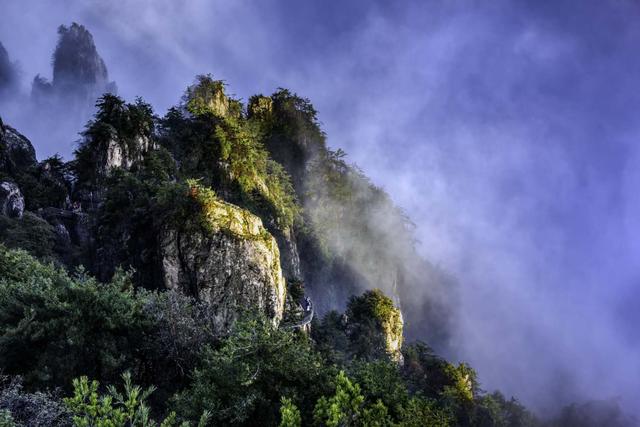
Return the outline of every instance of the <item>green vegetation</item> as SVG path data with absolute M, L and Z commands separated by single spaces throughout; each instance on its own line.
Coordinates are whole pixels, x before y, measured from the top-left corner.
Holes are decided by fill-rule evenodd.
M 379 289 L 366 292 L 358 297 L 352 296 L 349 301 L 346 314 L 352 327 L 350 327 L 348 333 L 352 342 L 359 341 L 354 352 L 356 356 L 363 357 L 368 354 L 381 354 L 395 351 L 387 345 L 391 341 L 396 341 L 398 351 L 402 344 L 403 322 L 400 310 L 396 308 L 390 298 L 386 297 Z M 385 337 L 382 347 L 374 350 L 370 345 L 376 341 L 372 338 L 378 335 Z
M 9 248 L 24 249 L 38 257 L 47 260 L 53 260 L 57 257 L 54 251 L 56 240 L 54 229 L 49 223 L 40 217 L 30 212 L 25 212 L 22 218 L 11 218 L 0 215 L 0 241 Z
M 0 367 L 0 426 L 279 426 L 537 426 L 535 418 L 515 400 L 481 391 L 475 372 L 466 363 L 453 364 L 435 355 L 425 343 L 403 343 L 403 317 L 413 314 L 412 321 L 428 318 L 429 327 L 446 337 L 447 316 L 433 300 L 419 306 L 402 294 L 427 278 L 429 287 L 445 282 L 443 276 L 416 255 L 410 222 L 383 190 L 373 185 L 357 167 L 346 162 L 344 152 L 329 150 L 312 103 L 282 88 L 270 96 L 251 96 L 247 106 L 225 94 L 225 84 L 205 74 L 186 90 L 182 102 L 160 119 L 142 99 L 129 104 L 113 94 L 102 97 L 71 162 L 54 157 L 37 164 L 27 143 L 19 154 L 0 152 L 0 177 L 16 182 L 25 196 L 26 210 L 22 219 L 0 217 Z M 169 234 L 186 239 L 224 232 L 238 240 L 259 240 L 279 247 L 282 259 L 274 255 L 272 269 L 287 271 L 289 321 L 304 311 L 299 302 L 311 294 L 316 316 L 310 331 L 291 329 L 292 321 L 279 327 L 247 306 L 238 310 L 236 322 L 219 328 L 220 308 L 203 297 L 164 289 L 165 269 L 183 268 L 183 253 L 169 267 L 163 254 Z M 189 282 L 216 246 L 195 254 L 180 279 Z M 402 301 L 403 314 L 393 302 L 398 298 Z M 347 304 L 343 313 L 329 310 Z M 227 282 L 214 291 L 224 292 Z
M 300 412 L 291 399 L 283 397 L 281 400 L 280 415 L 281 419 L 279 427 L 300 427 L 302 422 Z
M 200 75 L 196 77 L 196 83 L 187 88 L 186 92 L 183 99 L 187 111 L 196 116 L 211 114 L 223 117 L 230 115 L 237 118 L 241 116 L 242 112 L 242 105 L 239 101 L 229 98 L 225 94 L 225 83 L 220 80 L 214 80 L 211 75 Z
M 406 426 L 417 425 L 418 420 L 434 425 L 531 425 L 523 422 L 534 419 L 515 400 L 507 401 L 498 394 L 486 395 L 479 391 L 473 371 L 464 365 L 454 366 L 433 355 L 426 346 L 419 344 L 406 347 L 404 366 L 372 354 L 343 356 L 339 366 L 326 355 L 330 341 L 317 343 L 305 334 L 274 327 L 272 323 L 259 317 L 245 317 L 225 336 L 210 335 L 215 314 L 207 305 L 171 292 L 158 293 L 134 290 L 129 275 L 119 272 L 110 283 L 99 283 L 82 272 L 72 275 L 57 267 L 43 264 L 23 251 L 10 250 L 0 246 L 0 361 L 7 375 L 22 376 L 28 389 L 62 386 L 72 395 L 64 400 L 65 411 L 58 410 L 56 417 L 67 416 L 78 426 L 101 425 L 153 425 L 153 414 L 168 414 L 161 425 L 248 425 L 301 425 Z M 5 410 L 4 419 L 22 416 L 14 400 L 35 401 L 20 390 L 5 394 L 0 385 L 0 410 Z M 45 405 L 56 408 L 54 396 L 43 396 L 31 405 L 36 409 Z M 372 297 L 370 292 L 351 304 L 351 311 L 368 304 Z M 113 387 L 101 388 L 98 383 L 119 384 L 121 376 L 124 380 L 124 392 L 118 392 Z M 134 379 L 144 386 L 132 386 Z
M 141 312 L 142 302 L 133 294 L 128 276 L 119 272 L 109 284 L 102 284 L 80 271 L 74 277 L 54 265 L 42 265 L 22 251 L 12 251 L 0 246 L 0 351 L 0 363 L 6 375 L 21 375 L 29 387 L 45 387 L 68 386 L 73 378 L 83 374 L 110 381 L 118 378 L 124 369 L 136 367 L 140 352 L 141 335 L 147 326 Z
M 40 208 L 51 207 L 62 208 L 70 191 L 70 185 L 68 184 L 67 179 L 71 172 L 69 165 L 64 162 L 62 158 L 57 155 L 44 160 L 40 163 L 22 171 L 15 176 L 15 181 L 18 185 L 23 193 L 30 195 L 25 199 L 26 209 L 34 211 Z
M 126 371 L 122 376 L 124 385 L 121 393 L 114 386 L 107 387 L 107 395 L 98 395 L 99 381 L 90 381 L 84 376 L 73 380 L 73 396 L 64 399 L 65 404 L 72 415 L 73 425 L 79 427 L 157 427 L 170 427 L 178 425 L 175 412 L 172 412 L 159 424 L 151 418 L 150 409 L 146 402 L 155 389 L 151 387 L 145 390 L 138 386 L 132 384 L 131 375 Z M 197 426 L 204 427 L 208 420 L 208 414 L 204 413 Z M 179 427 L 189 427 L 189 422 L 182 422 Z
M 181 109 L 173 108 L 160 123 L 160 143 L 169 150 L 181 165 L 180 177 L 184 179 L 200 179 L 203 185 L 214 187 L 222 199 L 245 208 L 264 219 L 269 228 L 272 222 L 276 228 L 284 230 L 292 226 L 301 214 L 288 175 L 279 164 L 270 159 L 269 154 L 261 142 L 262 136 L 259 127 L 242 116 L 239 102 L 228 99 L 224 94 L 224 84 L 207 76 L 200 76 L 197 83 L 189 88 L 184 98 L 185 108 L 190 114 L 186 115 Z M 225 112 L 228 107 L 233 114 Z
M 336 362 L 353 359 L 397 359 L 402 343 L 402 321 L 400 311 L 394 307 L 393 302 L 380 291 L 376 289 L 357 297 L 351 297 L 344 317 L 335 312 L 330 312 L 322 321 L 314 326 L 312 333 L 319 346 L 327 352 L 327 357 Z M 395 344 L 397 348 L 390 348 L 391 343 Z
M 113 157 L 114 149 L 120 153 L 121 161 L 127 161 L 140 160 L 147 147 L 141 142 L 152 137 L 155 120 L 151 106 L 138 98 L 135 103 L 127 103 L 116 95 L 106 94 L 95 104 L 98 110 L 93 120 L 88 123 L 83 135 L 84 139 L 75 152 L 75 159 L 73 166 L 79 186 L 84 189 L 95 190 L 100 183 L 111 163 L 115 166 L 120 166 Z
M 1 410 L 0 413 L 0 427 L 13 427 L 16 425 L 13 417 L 10 411 L 5 410 Z

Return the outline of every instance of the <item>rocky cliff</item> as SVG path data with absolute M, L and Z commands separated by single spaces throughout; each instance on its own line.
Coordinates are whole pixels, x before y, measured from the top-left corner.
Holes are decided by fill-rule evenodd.
M 107 68 L 96 47 L 91 33 L 82 25 L 73 22 L 69 27 L 62 25 L 58 28 L 59 40 L 53 56 L 53 80 L 49 82 L 38 75 L 34 80 L 32 90 L 32 95 L 35 101 L 52 102 L 52 97 L 74 103 L 73 107 L 91 106 L 99 96 L 106 92 L 115 94 L 116 90 L 115 83 L 109 81 Z
M 17 73 L 14 64 L 10 60 L 9 54 L 1 42 L 0 44 L 0 94 L 4 95 L 8 92 L 14 90 L 17 83 Z
M 399 361 L 402 342 L 403 315 L 395 305 L 412 303 L 399 300 L 398 288 L 410 277 L 400 266 L 410 264 L 412 244 L 405 222 L 383 191 L 374 187 L 359 170 L 345 163 L 340 153 L 329 151 L 310 104 L 283 89 L 270 97 L 254 96 L 246 109 L 240 102 L 224 94 L 224 84 L 208 76 L 201 76 L 187 89 L 181 103 L 159 120 L 149 105 L 140 100 L 130 104 L 110 93 L 100 97 L 94 117 L 86 126 L 72 162 L 50 159 L 38 164 L 28 141 L 6 125 L 2 135 L 11 147 L 4 170 L 27 168 L 17 183 L 29 214 L 45 220 L 59 261 L 69 266 L 83 263 L 100 280 L 109 281 L 118 267 L 134 270 L 135 285 L 151 289 L 177 289 L 211 305 L 217 316 L 217 330 L 226 331 L 244 310 L 259 313 L 278 325 L 288 310 L 285 323 L 294 325 L 311 299 L 318 317 L 333 309 L 345 309 L 349 297 L 377 287 L 393 299 L 383 316 L 370 310 L 365 316 L 374 319 L 375 328 L 364 329 L 378 350 Z M 104 74 L 99 62 L 91 62 L 96 79 L 80 74 L 84 82 L 102 81 Z M 83 30 L 73 26 L 62 33 L 61 47 L 66 37 L 79 38 Z M 364 322 L 349 322 L 349 335 L 356 339 L 360 325 Z
M 210 304 L 216 314 L 218 331 L 226 331 L 241 313 L 247 311 L 251 314 L 264 314 L 276 325 L 282 320 L 286 294 L 286 285 L 281 271 L 279 251 L 275 240 L 264 227 L 260 218 L 243 209 L 217 199 L 212 191 L 193 184 L 190 196 L 198 202 L 199 208 L 192 220 L 166 228 L 162 234 L 160 247 L 164 280 L 167 288 L 180 290 Z
M 404 323 L 402 313 L 382 291 L 377 289 L 365 292 L 362 296 L 351 298 L 345 315 L 346 333 L 353 345 L 355 354 L 360 356 L 382 354 L 386 354 L 391 360 L 402 362 L 403 329 Z
M 19 172 L 23 171 L 36 164 L 36 157 L 34 148 L 30 141 L 23 135 L 10 126 L 4 124 L 0 118 L 0 173 L 4 172 L 5 174 L 14 175 Z

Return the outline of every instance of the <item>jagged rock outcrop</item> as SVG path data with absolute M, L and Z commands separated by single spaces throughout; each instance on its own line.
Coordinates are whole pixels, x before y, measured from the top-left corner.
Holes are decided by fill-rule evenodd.
M 296 240 L 293 230 L 282 230 L 274 229 L 272 232 L 278 244 L 283 272 L 286 278 L 301 281 L 302 279 L 302 275 L 300 263 L 300 258 Z
M 50 226 L 54 239 L 54 251 L 58 260 L 68 266 L 74 266 L 84 261 L 86 262 L 89 249 L 93 242 L 93 237 L 91 227 L 91 218 L 87 213 L 66 209 L 47 207 L 37 211 L 38 216 L 44 219 Z
M 390 316 L 382 321 L 382 327 L 384 334 L 387 352 L 394 361 L 402 362 L 402 354 L 401 352 L 403 340 L 403 332 L 404 322 L 401 310 L 396 308 Z
M 75 152 L 76 158 L 73 167 L 76 178 L 72 198 L 81 201 L 85 210 L 91 210 L 99 204 L 103 195 L 104 181 L 114 169 L 130 169 L 134 164 L 143 162 L 149 152 L 156 148 L 154 140 L 154 122 L 151 107 L 141 102 L 127 103 L 117 96 L 110 94 L 106 94 L 99 99 L 97 105 L 100 111 L 94 120 L 90 121 L 86 129 L 83 133 L 83 138 Z
M 8 175 L 12 175 L 20 171 L 23 171 L 32 166 L 36 165 L 37 162 L 34 148 L 29 140 L 10 126 L 3 124 L 0 119 L 0 171 Z
M 69 100 L 80 105 L 92 105 L 97 97 L 106 92 L 115 94 L 116 90 L 115 83 L 109 81 L 107 67 L 98 52 L 91 34 L 83 25 L 73 23 L 68 27 L 62 25 L 58 28 L 59 40 L 53 56 L 53 80 L 50 82 L 38 75 L 34 80 L 32 88 L 32 96 L 34 100 L 47 102 L 52 95 Z
M 129 169 L 135 162 L 143 160 L 144 154 L 154 147 L 153 143 L 149 137 L 145 135 L 138 135 L 133 138 L 132 143 L 128 144 L 117 139 L 112 139 L 108 142 L 103 161 L 100 166 L 104 174 L 115 168 L 120 168 Z
M 13 218 L 22 218 L 24 210 L 24 198 L 19 188 L 15 183 L 5 181 L 0 183 L 0 214 Z
M 403 340 L 403 332 L 404 322 L 401 310 L 394 305 L 393 301 L 377 288 L 357 297 L 352 297 L 349 302 L 345 317 L 347 334 L 354 345 L 357 354 L 365 349 L 365 354 L 370 354 L 386 353 L 391 360 L 402 363 L 402 355 L 401 351 Z
M 38 210 L 38 214 L 54 227 L 56 233 L 60 239 L 81 247 L 88 245 L 91 239 L 90 223 L 88 214 L 82 212 L 51 207 Z
M 14 64 L 10 60 L 9 55 L 7 51 L 0 41 L 0 94 L 3 94 L 16 88 L 17 80 L 17 73 Z
M 196 221 L 200 226 L 181 226 L 169 227 L 162 233 L 160 249 L 165 286 L 170 289 L 178 289 L 210 304 L 216 314 L 218 331 L 225 333 L 243 311 L 263 313 L 277 325 L 283 316 L 286 293 L 286 286 L 281 269 L 279 251 L 275 240 L 264 227 L 260 218 L 234 205 L 210 198 L 202 206 L 201 217 Z
M 197 77 L 197 83 L 189 87 L 184 97 L 185 106 L 188 113 L 197 115 L 205 113 L 210 113 L 222 117 L 233 116 L 237 117 L 241 114 L 242 108 L 240 102 L 231 98 L 224 93 L 225 86 L 223 81 L 219 80 L 214 80 L 211 75 L 201 75 Z

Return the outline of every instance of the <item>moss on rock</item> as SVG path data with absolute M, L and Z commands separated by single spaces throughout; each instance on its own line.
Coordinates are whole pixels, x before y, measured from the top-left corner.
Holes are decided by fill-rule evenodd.
M 376 289 L 365 292 L 362 296 L 351 298 L 347 310 L 348 321 L 353 327 L 354 333 L 361 334 L 363 330 L 373 323 L 374 327 L 381 336 L 385 351 L 391 359 L 398 361 L 402 360 L 401 348 L 403 341 L 403 318 L 401 310 L 395 306 L 392 300 L 388 297 L 379 289 Z
M 286 296 L 286 284 L 281 270 L 279 249 L 274 238 L 264 227 L 260 218 L 243 209 L 219 199 L 211 189 L 201 185 L 196 181 L 188 181 L 186 204 L 191 207 L 187 209 L 179 208 L 180 217 L 169 223 L 161 238 L 161 252 L 164 280 L 167 288 L 178 289 L 210 304 L 216 312 L 219 332 L 224 333 L 245 310 L 263 314 L 277 325 L 282 318 Z

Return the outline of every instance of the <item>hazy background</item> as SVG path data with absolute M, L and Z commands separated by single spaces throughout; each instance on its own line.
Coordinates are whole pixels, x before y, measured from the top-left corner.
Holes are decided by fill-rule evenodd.
M 79 1 L 0 0 L 0 40 L 19 67 L 24 94 L 36 73 L 51 77 L 51 55 L 56 45 L 56 26 L 76 21 L 88 27 L 121 95 L 130 100 L 140 94 L 161 113 L 176 102 L 195 74 L 210 72 L 229 83 L 231 92 L 246 100 L 250 95 L 286 87 L 310 98 L 318 110 L 332 148 L 344 148 L 376 183 L 385 187 L 417 224 L 421 253 L 457 276 L 464 290 L 458 311 L 457 356 L 475 366 L 485 389 L 499 388 L 542 410 L 575 400 L 620 396 L 628 410 L 635 410 L 640 390 L 639 276 L 640 162 L 638 114 L 640 110 L 640 4 L 632 0 L 518 1 L 416 1 L 412 2 L 352 1 L 215 1 L 197 0 Z M 59 152 L 69 158 L 77 134 L 61 140 L 36 133 L 33 142 L 40 158 Z M 30 122 L 5 105 L 0 112 L 5 120 L 30 137 Z

